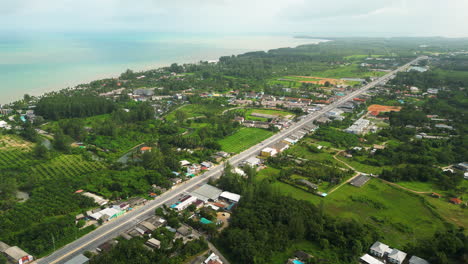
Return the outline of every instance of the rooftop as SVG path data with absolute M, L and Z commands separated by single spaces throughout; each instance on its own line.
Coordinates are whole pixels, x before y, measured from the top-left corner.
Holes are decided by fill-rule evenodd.
M 220 195 L 222 192 L 222 190 L 208 184 L 204 184 L 199 188 L 193 191 L 191 194 L 196 197 L 200 199 L 200 200 L 207 201 L 211 199 L 212 200 L 217 200 Z
M 78 255 L 74 257 L 68 261 L 63 264 L 81 264 L 88 263 L 89 259 L 85 256 L 83 254 L 79 254 L 81 255 Z

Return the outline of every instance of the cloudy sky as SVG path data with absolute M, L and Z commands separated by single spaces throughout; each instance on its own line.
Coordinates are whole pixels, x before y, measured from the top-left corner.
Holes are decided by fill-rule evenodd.
M 136 0 L 0 0 L 0 31 L 98 31 L 121 30 L 167 32 L 234 33 L 296 33 L 325 36 L 461 36 L 468 37 L 468 0 Z

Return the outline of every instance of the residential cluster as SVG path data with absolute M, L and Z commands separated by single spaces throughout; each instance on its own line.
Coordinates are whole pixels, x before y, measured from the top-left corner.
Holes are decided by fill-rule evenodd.
M 383 263 L 400 264 L 404 263 L 413 264 L 429 264 L 429 262 L 419 257 L 414 255 L 408 258 L 408 254 L 400 250 L 394 248 L 392 249 L 387 245 L 381 242 L 377 241 L 370 247 L 369 254 L 363 255 L 360 259 L 361 263 L 368 264 L 385 264 Z

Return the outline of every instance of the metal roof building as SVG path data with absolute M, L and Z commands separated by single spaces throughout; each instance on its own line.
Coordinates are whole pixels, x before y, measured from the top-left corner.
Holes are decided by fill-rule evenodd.
M 199 188 L 193 191 L 190 195 L 194 196 L 203 201 L 206 202 L 210 200 L 215 201 L 217 201 L 222 192 L 222 190 L 208 184 L 204 184 Z
M 68 261 L 63 264 L 84 264 L 89 263 L 89 259 L 85 256 L 83 254 L 79 254 L 81 255 L 78 255 L 74 257 Z

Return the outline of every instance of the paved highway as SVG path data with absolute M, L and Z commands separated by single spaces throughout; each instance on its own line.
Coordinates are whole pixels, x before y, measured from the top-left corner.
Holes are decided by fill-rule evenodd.
M 67 245 L 57 250 L 50 255 L 36 261 L 40 264 L 56 264 L 63 263 L 75 256 L 88 250 L 94 250 L 101 244 L 113 238 L 130 229 L 140 222 L 154 215 L 154 210 L 158 207 L 176 200 L 181 194 L 189 192 L 195 189 L 199 186 L 207 182 L 210 177 L 219 177 L 223 169 L 223 165 L 218 165 L 207 172 L 190 180 L 176 186 L 140 208 L 131 211 L 107 223 L 95 230 Z M 307 115 L 301 120 L 290 127 L 278 133 L 258 144 L 232 157 L 228 160 L 232 165 L 236 165 L 250 157 L 255 156 L 264 148 L 272 145 L 301 129 L 304 125 L 313 121 L 325 113 L 347 101 L 351 100 L 356 97 L 379 84 L 387 81 L 393 77 L 397 72 L 406 70 L 411 65 L 425 57 L 419 57 L 382 77 L 341 98 L 337 101 L 316 112 Z

